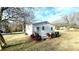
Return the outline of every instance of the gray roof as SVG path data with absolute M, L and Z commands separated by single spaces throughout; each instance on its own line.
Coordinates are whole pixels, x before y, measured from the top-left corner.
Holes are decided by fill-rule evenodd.
M 47 24 L 51 24 L 47 21 L 42 21 L 44 22 L 33 23 L 33 25 L 40 24 L 46 23 Z

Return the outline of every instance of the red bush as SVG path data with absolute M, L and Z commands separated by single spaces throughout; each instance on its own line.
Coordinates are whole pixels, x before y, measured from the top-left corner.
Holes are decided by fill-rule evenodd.
M 32 40 L 41 41 L 42 40 L 41 36 L 37 33 L 34 33 L 30 36 Z

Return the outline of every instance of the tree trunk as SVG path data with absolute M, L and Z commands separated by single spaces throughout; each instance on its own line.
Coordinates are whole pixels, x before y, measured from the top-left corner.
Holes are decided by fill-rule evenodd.
M 1 43 L 4 43 L 5 46 L 6 44 L 5 40 L 2 34 L 0 32 L 0 42 L 1 46 L 3 45 Z M 1 7 L 0 12 L 0 26 L 2 21 L 3 11 L 6 9 L 2 7 Z
M 24 17 L 23 26 L 23 31 L 25 34 L 26 30 L 26 21 Z

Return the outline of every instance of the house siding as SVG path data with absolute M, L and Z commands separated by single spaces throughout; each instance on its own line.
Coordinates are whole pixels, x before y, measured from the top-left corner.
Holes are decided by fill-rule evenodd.
M 37 23 L 39 24 L 34 24 L 33 27 L 33 32 L 37 32 L 38 33 L 42 36 L 45 36 L 47 32 L 48 33 L 54 32 L 55 28 L 54 26 L 48 23 Z M 37 26 L 38 27 L 40 28 L 38 32 L 37 30 Z M 44 30 L 42 30 L 42 28 L 44 25 Z M 52 31 L 51 29 L 52 26 Z
M 33 28 L 33 25 L 31 24 L 26 24 L 26 33 L 30 36 L 32 34 L 33 30 L 32 26 Z
M 26 25 L 26 32 L 29 36 L 30 35 L 34 32 L 40 33 L 38 34 L 41 35 L 43 37 L 48 35 L 45 34 L 49 33 L 54 32 L 55 28 L 56 27 L 51 24 L 47 22 L 41 22 L 39 23 L 38 23 Z M 37 31 L 37 26 L 39 29 Z M 52 31 L 51 29 L 52 26 Z M 43 29 L 43 27 L 44 27 L 44 28 Z

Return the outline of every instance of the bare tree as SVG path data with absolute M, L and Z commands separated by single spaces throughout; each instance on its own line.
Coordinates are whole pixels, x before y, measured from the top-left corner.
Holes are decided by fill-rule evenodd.
M 63 16 L 62 19 L 65 20 L 65 21 L 67 25 L 68 30 L 71 26 L 72 28 L 75 23 L 75 18 L 74 20 L 75 16 L 75 13 L 71 13 L 73 14 Z
M 4 10 L 4 15 L 3 19 L 5 19 L 7 21 L 13 21 L 14 22 L 19 21 L 23 23 L 23 29 L 24 33 L 25 31 L 26 24 L 28 24 L 32 23 L 32 21 L 34 17 L 34 13 L 32 12 L 34 12 L 34 8 L 30 7 L 24 8 L 20 7 L 22 8 L 18 7 L 9 7 L 5 12 Z
M 7 26 L 8 21 L 12 21 L 15 22 L 19 20 L 24 22 L 24 30 L 25 28 L 25 24 L 28 23 L 26 24 L 33 22 L 31 21 L 34 17 L 33 11 L 34 9 L 30 7 L 29 7 L 25 9 L 26 8 L 13 7 L 1 7 L 0 10 L 0 25 L 3 21 Z M 1 33 L 0 34 L 0 38 L 1 36 L 0 43 L 1 45 L 1 40 L 6 46 L 6 43 Z M 23 18 L 23 20 L 21 19 L 18 18 Z M 5 27 L 7 27 L 6 25 Z
M 0 23 L 1 25 L 3 14 L 3 12 L 7 9 L 9 8 L 7 7 L 1 7 L 0 10 Z M 2 48 L 2 43 L 1 42 L 3 42 L 5 46 L 7 45 L 4 38 L 2 37 L 4 36 L 0 33 L 0 44 Z

